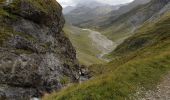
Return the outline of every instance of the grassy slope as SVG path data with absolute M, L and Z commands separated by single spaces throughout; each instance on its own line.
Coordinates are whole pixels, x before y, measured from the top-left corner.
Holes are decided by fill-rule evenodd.
M 99 76 L 80 85 L 74 85 L 61 91 L 57 93 L 53 93 L 53 94 L 44 98 L 44 100 L 100 100 L 124 100 L 125 98 L 130 100 L 135 99 L 135 96 L 133 96 L 137 91 L 139 88 L 143 88 L 147 91 L 149 89 L 154 89 L 159 82 L 160 79 L 169 71 L 170 71 L 170 25 L 169 27 L 170 19 L 170 13 L 168 14 L 167 14 L 163 17 L 158 22 L 154 23 L 147 23 L 141 28 L 137 31 L 136 35 L 128 39 L 120 46 L 119 46 L 113 54 L 118 54 L 119 57 L 105 66 L 103 66 L 109 69 L 105 74 Z M 125 52 L 127 49 L 128 53 Z M 123 46 L 123 48 L 120 47 Z M 133 50 L 130 49 L 132 48 Z
M 73 44 L 73 45 L 76 49 L 77 51 L 77 55 L 80 62 L 80 63 L 85 65 L 98 64 L 103 63 L 104 61 L 97 58 L 97 54 L 98 56 L 101 52 L 96 48 L 95 47 L 92 43 L 93 43 L 91 39 L 87 36 L 89 35 L 88 31 L 83 31 L 82 29 L 69 25 L 65 25 L 65 26 L 64 30 L 67 35 Z

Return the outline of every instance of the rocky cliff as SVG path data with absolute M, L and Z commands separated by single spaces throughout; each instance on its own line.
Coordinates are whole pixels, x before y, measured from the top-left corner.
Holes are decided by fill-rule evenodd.
M 76 58 L 76 52 L 68 38 L 66 38 L 62 30 L 64 23 L 61 6 L 54 0 L 0 0 L 0 100 L 8 99 L 9 100 L 28 100 L 33 97 L 39 97 L 45 93 L 60 89 L 66 84 L 77 81 L 79 77 L 78 72 L 79 68 L 77 59 Z

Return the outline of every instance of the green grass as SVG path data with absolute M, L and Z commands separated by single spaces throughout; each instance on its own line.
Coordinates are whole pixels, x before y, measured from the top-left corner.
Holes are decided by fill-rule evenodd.
M 91 80 L 80 85 L 74 85 L 57 93 L 52 94 L 51 96 L 44 99 L 45 100 L 94 100 L 124 100 L 125 98 L 130 100 L 130 96 L 134 96 L 133 95 L 139 87 L 144 87 L 146 90 L 155 88 L 158 82 L 170 69 L 170 53 L 168 50 L 165 54 L 165 52 L 160 54 L 155 57 L 151 57 L 143 59 L 134 60 L 120 66 L 115 70 L 114 71 L 96 78 L 96 79 Z M 110 64 L 108 65 L 115 68 L 114 64 Z
M 170 13 L 165 14 L 160 20 L 154 23 L 153 22 L 149 23 L 145 23 L 143 27 L 138 30 L 135 35 L 129 38 L 116 49 L 113 54 L 117 57 L 111 62 L 105 65 L 99 66 L 94 66 L 94 69 L 100 68 L 96 71 L 101 73 L 93 73 L 98 76 L 90 80 L 81 84 L 75 84 L 56 93 L 51 94 L 50 96 L 44 97 L 44 100 L 126 100 L 134 100 L 138 99 L 134 95 L 138 90 L 139 88 L 143 88 L 146 90 L 142 92 L 144 92 L 148 90 L 152 90 L 156 88 L 160 81 L 170 70 L 170 32 L 169 27 L 170 17 Z M 103 69 L 107 69 L 106 70 L 102 72 Z M 142 96 L 142 93 L 139 95 Z
M 45 13 L 54 14 L 52 13 L 57 12 L 61 10 L 61 6 L 54 0 L 43 1 L 41 0 L 29 0 L 25 1 L 19 0 L 15 0 L 9 5 L 11 9 L 15 10 L 15 13 L 18 13 L 22 10 L 20 6 L 21 2 L 27 2 L 28 5 L 29 3 L 31 7 L 34 7 L 34 9 L 41 11 Z
M 64 30 L 67 36 L 71 41 L 73 45 L 76 49 L 77 53 L 77 56 L 81 64 L 88 65 L 95 64 L 99 64 L 104 62 L 104 61 L 99 59 L 98 57 L 97 59 L 97 54 L 98 56 L 101 52 L 94 46 L 93 46 L 92 42 L 93 43 L 91 39 L 87 36 L 89 35 L 88 31 L 85 31 L 79 28 L 69 25 L 65 25 L 65 26 Z

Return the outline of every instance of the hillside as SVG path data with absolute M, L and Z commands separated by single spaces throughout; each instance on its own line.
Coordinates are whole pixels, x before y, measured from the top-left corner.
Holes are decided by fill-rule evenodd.
M 54 0 L 0 0 L 0 100 L 29 100 L 34 97 L 41 97 L 45 93 L 49 93 L 55 90 L 59 90 L 67 84 L 77 82 L 79 77 L 79 65 L 78 61 L 76 57 L 76 52 L 68 38 L 66 37 L 62 30 L 65 21 L 62 14 L 62 9 L 60 5 Z
M 76 8 L 73 6 L 68 6 L 63 9 L 63 14 L 66 14 L 70 12 Z
M 63 90 L 57 93 L 54 93 L 50 96 L 45 97 L 44 100 L 68 100 L 66 99 L 73 100 L 106 100 L 104 99 L 111 100 L 136 100 L 147 99 L 147 93 L 150 93 L 149 90 L 154 92 L 159 84 L 162 78 L 167 75 L 170 70 L 170 32 L 170 25 L 169 27 L 170 19 L 170 13 L 166 11 L 159 19 L 149 22 L 147 22 L 143 25 L 137 30 L 136 29 L 135 35 L 129 38 L 124 42 L 114 51 L 114 55 L 116 55 L 116 59 L 109 63 L 103 66 L 102 70 L 99 70 L 98 66 L 94 66 L 96 72 L 101 72 L 96 74 L 98 76 L 90 80 L 79 85 L 74 85 Z M 154 95 L 151 96 L 157 96 L 156 100 L 160 100 L 165 97 Z M 100 75 L 102 71 L 103 75 Z M 168 98 L 170 96 L 167 94 Z
M 94 77 L 86 82 L 79 84 L 75 84 L 58 92 L 44 98 L 44 100 L 68 100 L 66 99 L 73 100 L 142 100 L 166 100 L 170 95 L 168 94 L 169 90 L 165 88 L 167 88 L 169 82 L 170 62 L 170 25 L 169 27 L 170 20 L 169 5 L 168 0 L 152 0 L 150 3 L 143 6 L 142 5 L 143 9 L 139 7 L 141 10 L 149 11 L 145 9 L 152 8 L 150 12 L 153 16 L 146 21 L 138 28 L 134 31 L 134 35 L 128 38 L 115 49 L 110 55 L 115 59 L 107 64 L 101 65 L 94 65 L 90 67 L 91 73 Z M 157 11 L 153 15 L 152 12 L 156 7 Z
M 134 34 L 132 33 L 146 21 L 150 19 L 150 18 L 155 15 L 154 14 L 160 10 L 166 5 L 168 1 L 162 1 L 164 2 L 158 1 L 157 0 L 155 1 L 153 0 L 147 4 L 136 7 L 130 11 L 122 15 L 121 15 L 117 18 L 113 20 L 110 19 L 110 24 L 107 24 L 101 27 L 104 27 L 103 30 L 101 30 L 103 34 L 104 34 L 112 40 L 115 41 L 123 39 L 132 35 Z

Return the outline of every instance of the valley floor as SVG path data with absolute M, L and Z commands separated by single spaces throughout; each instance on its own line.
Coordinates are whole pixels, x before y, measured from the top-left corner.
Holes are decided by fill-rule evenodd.
M 89 65 L 96 64 L 101 64 L 109 61 L 109 59 L 105 58 L 104 55 L 108 54 L 112 51 L 117 47 L 119 43 L 111 41 L 107 37 L 103 35 L 99 32 L 88 29 L 84 29 L 80 28 L 67 24 L 64 29 L 67 36 L 71 41 L 77 52 L 77 57 L 79 60 L 81 64 L 89 66 Z
M 105 36 L 103 35 L 99 32 L 88 29 L 82 29 L 89 32 L 90 34 L 89 35 L 89 39 L 90 37 L 93 42 L 92 43 L 100 52 L 101 50 L 101 54 L 97 56 L 98 58 L 106 61 L 110 61 L 109 60 L 102 57 L 106 54 L 109 54 L 111 52 L 116 48 L 118 44 L 117 43 L 110 40 Z

